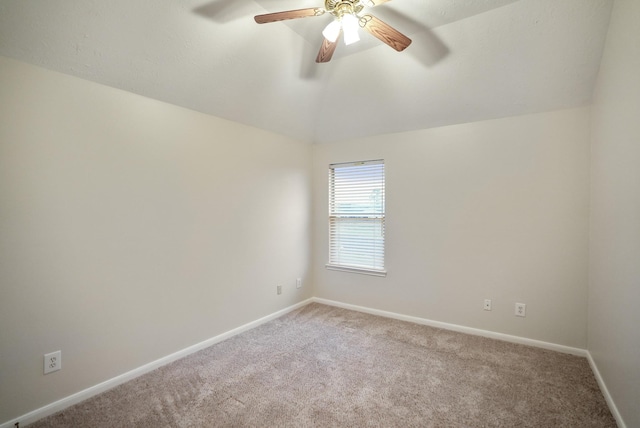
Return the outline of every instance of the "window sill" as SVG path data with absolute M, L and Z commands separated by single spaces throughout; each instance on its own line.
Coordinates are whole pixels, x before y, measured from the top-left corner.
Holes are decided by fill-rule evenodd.
M 361 274 L 380 277 L 386 277 L 387 272 L 382 270 L 377 270 L 362 268 L 349 267 L 345 266 L 329 264 L 326 264 L 325 267 L 329 270 L 340 271 L 344 272 Z

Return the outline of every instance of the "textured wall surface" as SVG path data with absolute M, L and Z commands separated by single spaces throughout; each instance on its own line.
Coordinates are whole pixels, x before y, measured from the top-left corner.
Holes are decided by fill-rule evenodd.
M 581 348 L 586 348 L 589 165 L 588 108 L 582 108 L 398 134 L 393 134 L 340 143 L 314 146 L 314 271 L 316 296 L 362 306 Z M 387 278 L 381 278 L 325 270 L 327 251 L 327 168 L 330 163 L 362 160 L 385 159 L 387 200 L 386 243 Z M 515 302 L 527 303 L 527 318 L 514 317 Z M 484 298 L 493 299 L 493 311 L 483 311 Z
M 592 112 L 591 214 L 590 245 L 589 349 L 626 425 L 630 427 L 640 426 L 640 408 L 637 401 L 640 396 L 640 314 L 640 180 L 640 83 L 640 52 L 636 44 L 640 38 L 640 3 L 632 0 L 617 0 L 613 12 Z
M 310 247 L 310 192 L 311 146 L 276 135 L 10 60 L 0 59 L 0 406 L 0 423 L 274 312 L 311 296 L 308 271 Z M 62 349 L 62 371 L 43 376 L 43 354 Z M 295 289 L 295 278 L 302 277 L 307 287 Z M 283 295 L 276 295 L 277 284 L 283 285 Z

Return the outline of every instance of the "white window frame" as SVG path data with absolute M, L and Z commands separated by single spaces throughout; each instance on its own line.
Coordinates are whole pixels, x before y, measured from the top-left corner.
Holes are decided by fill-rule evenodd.
M 328 253 L 329 261 L 326 265 L 327 269 L 378 276 L 386 276 L 385 263 L 385 165 L 384 160 L 370 160 L 329 165 L 329 180 Z

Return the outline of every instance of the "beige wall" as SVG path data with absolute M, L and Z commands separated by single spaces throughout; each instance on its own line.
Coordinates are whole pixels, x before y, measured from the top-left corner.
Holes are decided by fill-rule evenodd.
M 310 297 L 309 283 L 311 146 L 269 133 L 6 59 L 0 57 L 0 423 Z M 43 353 L 62 350 L 63 370 L 43 376 Z M 295 290 L 295 277 L 305 278 L 305 288 Z M 284 295 L 276 296 L 276 284 L 284 285 Z
M 640 315 L 640 221 L 640 144 L 640 55 L 634 44 L 640 39 L 640 4 L 631 0 L 616 1 L 593 109 L 583 108 L 367 138 L 312 147 L 290 139 L 45 70 L 0 57 L 0 423 L 314 295 L 353 304 L 581 348 L 588 347 L 628 427 L 640 425 L 636 396 L 640 396 Z M 380 278 L 326 270 L 327 165 L 333 162 L 385 158 L 387 169 L 387 278 Z M 42 354 L 62 349 L 63 371 L 42 376 Z M 527 303 L 527 318 L 513 317 L 515 301 Z M 493 299 L 493 312 L 482 311 L 483 298 Z M 295 290 L 295 277 L 304 277 L 305 287 Z M 284 284 L 284 295 L 276 296 L 275 285 Z
M 314 279 L 316 296 L 341 302 L 581 348 L 586 348 L 588 226 L 589 108 L 576 109 L 374 137 L 340 143 L 314 146 Z M 327 166 L 331 163 L 385 158 L 387 186 L 386 260 L 388 275 L 384 278 L 326 270 L 327 244 Z M 527 318 L 514 317 L 514 302 L 527 303 Z M 493 299 L 493 311 L 483 311 L 484 298 Z
M 640 39 L 640 3 L 636 0 L 616 0 L 613 11 L 592 111 L 592 174 L 591 199 L 589 323 L 588 348 L 627 426 L 640 427 L 640 280 L 640 78 L 640 51 L 637 46 Z

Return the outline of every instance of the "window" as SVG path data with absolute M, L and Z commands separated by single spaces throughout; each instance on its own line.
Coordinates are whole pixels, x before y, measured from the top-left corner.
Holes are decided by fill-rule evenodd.
M 382 276 L 386 275 L 384 263 L 385 217 L 385 173 L 383 160 L 338 164 L 329 165 L 329 261 L 326 268 Z

